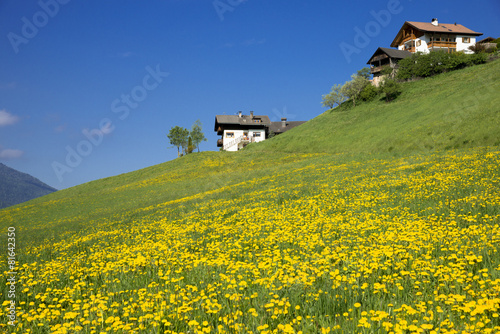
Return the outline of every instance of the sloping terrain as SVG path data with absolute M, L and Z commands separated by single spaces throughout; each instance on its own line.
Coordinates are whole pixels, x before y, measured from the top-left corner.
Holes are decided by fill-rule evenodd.
M 404 154 L 418 152 L 480 146 L 500 146 L 500 80 L 500 59 L 489 63 L 404 84 L 402 93 L 395 101 L 388 103 L 382 100 L 371 101 L 350 109 L 347 105 L 336 108 L 326 112 L 298 127 L 258 145 L 249 145 L 249 149 L 257 151 L 312 152 L 342 153 L 347 152 Z
M 461 121 L 452 107 L 456 92 L 447 92 L 443 83 L 429 91 L 423 80 L 409 84 L 414 93 L 422 90 L 421 98 L 441 96 L 446 101 L 432 112 L 417 107 L 392 116 L 387 110 L 408 101 L 407 90 L 394 103 L 372 102 L 344 112 L 328 112 L 291 131 L 237 153 L 223 152 L 194 153 L 157 166 L 65 189 L 14 207 L 0 210 L 0 226 L 4 232 L 15 227 L 16 331 L 36 333 L 327 333 L 331 332 L 358 333 L 483 333 L 500 331 L 500 151 L 491 127 L 499 121 L 495 106 L 481 100 L 463 116 L 476 122 Z M 434 122 L 458 124 L 454 133 L 451 125 L 434 138 L 459 137 L 479 132 L 465 144 L 428 148 L 413 138 L 440 129 Z M 470 69 L 431 79 L 456 81 L 470 77 L 468 85 L 483 85 L 484 78 Z M 390 153 L 384 142 L 373 143 L 382 131 L 373 128 L 377 120 L 379 128 L 388 127 L 382 120 L 394 125 Z M 7 249 L 3 249 L 0 284 L 8 284 Z M 6 299 L 0 312 L 0 326 L 7 328 L 10 301 Z M 329 127 L 350 136 L 348 141 L 326 132 Z M 493 63 L 475 68 L 479 74 L 489 66 L 499 66 Z M 446 120 L 452 114 L 456 122 Z

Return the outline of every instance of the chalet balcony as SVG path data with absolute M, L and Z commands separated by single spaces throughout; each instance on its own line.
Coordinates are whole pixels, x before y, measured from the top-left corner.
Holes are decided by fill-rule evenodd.
M 411 33 L 412 34 L 407 34 L 405 38 L 402 41 L 403 44 L 409 41 L 415 40 L 417 38 L 415 34 Z
M 382 65 L 380 66 L 372 66 L 370 69 L 371 74 L 375 74 L 381 72 L 386 68 L 390 67 L 390 65 Z
M 457 43 L 456 42 L 444 41 L 432 41 L 428 43 L 428 47 L 429 49 L 436 48 L 447 48 L 456 49 L 457 45 Z
M 388 71 L 385 73 L 390 73 L 389 70 L 394 71 L 394 69 L 396 69 L 400 66 L 396 63 L 386 63 L 379 66 L 375 66 L 371 65 L 370 70 L 371 74 L 378 74 L 384 71 L 384 70 Z
M 255 139 L 247 136 L 243 136 L 241 140 L 241 142 L 250 143 L 248 142 L 253 142 L 254 140 Z
M 409 52 L 414 53 L 416 52 L 416 49 L 414 45 L 413 46 L 405 45 L 404 47 L 404 51 L 405 50 Z

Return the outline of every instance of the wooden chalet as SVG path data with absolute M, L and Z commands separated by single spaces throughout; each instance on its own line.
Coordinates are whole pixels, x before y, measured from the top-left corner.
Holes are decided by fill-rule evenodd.
M 393 73 L 398 68 L 398 62 L 402 59 L 410 57 L 412 55 L 409 51 L 379 47 L 375 52 L 367 63 L 370 65 L 370 70 L 373 75 L 373 79 L 372 83 L 377 87 L 380 83 L 380 82 L 383 77 L 383 70 L 387 68 L 391 68 Z
M 243 115 L 241 111 L 236 115 L 217 115 L 215 118 L 214 132 L 223 137 L 217 140 L 217 147 L 221 147 L 226 151 L 237 151 L 250 143 L 262 141 L 269 137 L 269 133 L 279 134 L 306 122 L 298 121 L 289 122 L 286 118 L 282 118 L 280 122 L 271 122 L 268 116 L 262 115 L 256 115 L 252 112 L 248 115 Z
M 454 23 L 439 23 L 437 19 L 432 19 L 432 22 L 420 22 L 406 21 L 403 25 L 391 44 L 392 47 L 408 51 L 412 53 L 419 52 L 427 53 L 431 51 L 436 51 L 438 50 L 448 52 L 462 51 L 466 53 L 471 53 L 469 47 L 475 45 L 476 41 L 476 37 L 482 35 L 482 33 L 476 32 L 460 24 Z

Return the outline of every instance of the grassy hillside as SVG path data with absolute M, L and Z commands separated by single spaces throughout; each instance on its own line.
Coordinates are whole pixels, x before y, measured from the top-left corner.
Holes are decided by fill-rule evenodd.
M 320 152 L 336 153 L 345 152 L 367 152 L 378 153 L 391 152 L 396 154 L 420 151 L 445 150 L 455 148 L 482 146 L 500 146 L 500 59 L 489 63 L 464 69 L 409 83 L 403 84 L 403 92 L 392 104 L 381 100 L 369 102 L 350 109 L 347 105 L 328 111 L 299 127 L 258 145 L 250 145 L 248 149 L 257 151 Z
M 393 104 L 374 102 L 343 113 L 328 112 L 301 127 L 237 153 L 223 152 L 195 153 L 170 162 L 67 189 L 0 211 L 0 226 L 4 234 L 0 283 L 5 285 L 10 277 L 7 256 L 9 247 L 17 260 L 15 279 L 16 325 L 8 326 L 10 299 L 6 294 L 0 313 L 0 330 L 23 333 L 346 333 L 491 333 L 500 331 L 500 151 L 498 146 L 462 147 L 439 150 L 410 145 L 414 138 L 400 137 L 390 154 L 373 143 L 370 155 L 360 144 L 328 134 L 330 142 L 344 143 L 347 154 L 334 146 L 323 146 L 324 136 L 312 137 L 306 132 L 316 126 L 318 133 L 337 123 L 333 120 L 343 118 L 345 134 L 355 133 L 362 126 L 353 121 L 355 117 L 366 126 L 350 138 L 369 144 L 373 141 L 365 138 L 371 127 L 381 114 L 410 131 L 418 131 L 422 117 L 446 118 L 455 109 L 445 108 L 411 118 L 409 110 L 394 117 L 384 111 L 409 98 L 404 96 Z M 489 128 L 477 114 L 487 115 L 483 102 L 467 114 L 478 132 Z M 7 244 L 7 228 L 15 227 L 15 249 Z M 410 86 L 435 95 L 420 81 Z M 306 152 L 281 152 L 281 145 L 289 150 L 294 145 Z M 451 101 L 441 86 L 443 99 Z M 490 121 L 498 121 L 498 112 Z M 468 68 L 462 75 L 472 75 Z

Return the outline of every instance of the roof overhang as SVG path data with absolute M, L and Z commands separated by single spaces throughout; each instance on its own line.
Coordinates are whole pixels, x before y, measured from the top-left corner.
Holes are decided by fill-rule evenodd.
M 403 25 L 394 39 L 390 45 L 392 47 L 398 47 L 402 38 L 402 34 L 406 27 L 410 27 L 422 33 L 452 34 L 458 35 L 462 35 L 479 36 L 484 34 L 477 32 L 475 32 L 459 24 L 452 24 L 446 23 L 435 26 L 431 23 L 423 22 L 414 22 L 406 21 Z

